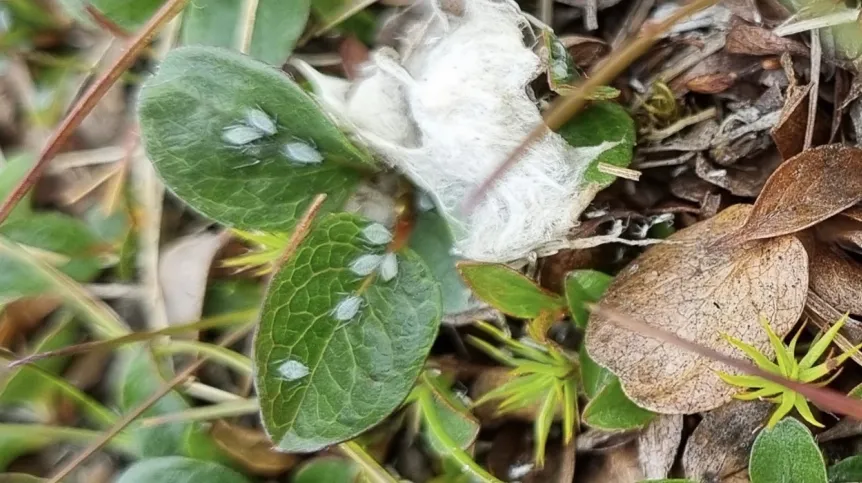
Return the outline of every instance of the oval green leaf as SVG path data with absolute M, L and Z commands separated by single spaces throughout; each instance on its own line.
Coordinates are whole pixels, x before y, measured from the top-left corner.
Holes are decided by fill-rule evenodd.
M 544 312 L 558 312 L 564 307 L 565 301 L 559 296 L 543 289 L 523 275 L 516 271 L 503 265 L 471 262 L 458 262 L 457 268 L 468 285 L 474 291 L 475 295 L 493 307 L 511 316 L 526 319 L 536 318 Z
M 348 460 L 336 457 L 328 456 L 314 458 L 307 461 L 295 472 L 291 479 L 291 483 L 318 483 L 322 482 L 333 483 L 356 483 L 360 470 L 354 463 Z
M 356 169 L 373 170 L 373 160 L 364 152 L 355 147 L 320 110 L 313 100 L 279 70 L 234 52 L 212 47 L 188 47 L 172 51 L 142 90 L 139 111 L 142 133 L 149 156 L 167 186 L 179 197 L 206 216 L 226 225 L 242 229 L 272 231 L 289 231 L 316 194 L 328 193 L 323 211 L 338 209 L 350 195 L 360 176 Z M 247 119 L 252 112 L 258 112 L 273 122 L 274 134 L 268 134 L 250 127 Z M 257 139 L 245 143 L 244 134 L 251 134 Z
M 602 296 L 613 279 L 613 277 L 604 273 L 593 270 L 576 270 L 569 273 L 566 278 L 565 287 L 566 296 L 572 320 L 573 320 L 578 328 L 585 329 L 589 318 L 589 312 L 586 306 L 587 303 L 597 302 Z
M 636 139 L 636 133 L 634 121 L 625 109 L 620 105 L 611 101 L 599 101 L 592 104 L 560 128 L 559 133 L 571 146 L 578 147 L 597 146 L 605 142 L 618 142 L 619 144 L 603 152 L 591 163 L 584 177 L 585 181 L 597 190 L 603 189 L 613 183 L 616 177 L 599 171 L 597 166 L 600 162 L 619 167 L 627 167 L 633 159 L 633 150 Z
M 311 0 L 259 0 L 255 17 L 255 23 L 249 53 L 253 57 L 268 63 L 280 66 L 288 59 L 308 20 Z M 183 32 L 184 44 L 200 44 L 221 47 L 234 47 L 237 42 L 237 32 L 242 14 L 243 2 L 235 0 L 196 0 L 192 6 L 186 10 Z
M 829 483 L 853 483 L 862 481 L 862 456 L 856 455 L 844 459 L 828 468 L 827 474 Z
M 350 268 L 362 255 L 382 255 L 386 246 L 369 243 L 362 233 L 370 224 L 356 215 L 341 213 L 324 216 L 311 231 L 290 260 L 274 275 L 262 309 L 262 316 L 255 339 L 256 384 L 265 428 L 279 448 L 288 452 L 311 452 L 354 437 L 383 420 L 405 399 L 417 378 L 436 335 L 441 317 L 440 288 L 419 256 L 407 249 L 397 253 L 397 276 L 387 283 L 373 271 L 370 278 L 357 275 Z
M 143 460 L 134 464 L 125 471 L 115 483 L 250 483 L 250 481 L 242 475 L 224 466 L 215 463 L 180 457 L 163 457 Z
M 810 483 L 826 483 L 827 477 L 824 459 L 811 433 L 802 423 L 792 418 L 785 418 L 777 423 L 772 429 L 764 429 L 758 435 L 752 447 L 749 466 L 750 479 L 752 483 L 777 483 L 795 481 Z
M 614 377 L 603 388 L 585 407 L 582 418 L 586 424 L 592 427 L 604 430 L 629 430 L 643 427 L 652 420 L 655 414 L 634 404 L 624 393 L 618 378 Z

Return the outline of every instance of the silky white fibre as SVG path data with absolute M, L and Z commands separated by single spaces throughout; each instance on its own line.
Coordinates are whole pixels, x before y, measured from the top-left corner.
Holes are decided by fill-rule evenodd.
M 314 85 L 321 104 L 381 158 L 410 178 L 415 184 L 428 192 L 451 225 L 458 254 L 471 259 L 493 262 L 508 262 L 524 257 L 541 246 L 564 239 L 596 192 L 582 179 L 590 162 L 615 142 L 587 148 L 572 148 L 561 136 L 549 130 L 494 187 L 468 216 L 462 210 L 465 201 L 543 119 L 529 91 L 529 84 L 547 68 L 532 49 L 534 41 L 526 19 L 512 0 L 466 0 L 448 13 L 438 0 L 429 0 L 411 7 L 403 16 L 397 48 L 383 47 L 372 53 L 371 61 L 361 69 L 361 77 L 351 83 L 319 74 L 305 64 L 298 66 Z

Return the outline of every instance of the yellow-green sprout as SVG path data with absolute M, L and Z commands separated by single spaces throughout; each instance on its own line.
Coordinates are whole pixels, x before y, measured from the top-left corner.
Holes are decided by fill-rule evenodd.
M 222 266 L 236 268 L 241 271 L 256 268 L 254 275 L 261 276 L 271 272 L 275 264 L 281 256 L 287 246 L 289 239 L 288 234 L 244 231 L 233 229 L 232 234 L 253 246 L 252 250 L 247 253 L 221 261 Z
M 811 344 L 807 353 L 798 361 L 795 356 L 795 348 L 802 329 L 801 327 L 787 346 L 772 329 L 765 317 L 760 317 L 760 322 L 766 331 L 776 355 L 775 363 L 751 345 L 727 335 L 722 335 L 726 340 L 746 354 L 761 369 L 794 381 L 805 383 L 815 383 L 819 386 L 825 386 L 837 376 L 838 372 L 834 373 L 829 379 L 817 382 L 833 371 L 860 349 L 861 345 L 854 347 L 835 357 L 829 357 L 822 363 L 816 364 L 832 342 L 847 319 L 846 314 L 826 332 L 817 336 Z M 771 428 L 780 420 L 794 409 L 809 423 L 818 427 L 824 426 L 814 418 L 806 399 L 800 394 L 781 385 L 758 376 L 746 375 L 735 375 L 719 372 L 718 376 L 727 383 L 746 389 L 734 397 L 741 400 L 770 400 L 778 405 L 768 422 L 767 427 Z

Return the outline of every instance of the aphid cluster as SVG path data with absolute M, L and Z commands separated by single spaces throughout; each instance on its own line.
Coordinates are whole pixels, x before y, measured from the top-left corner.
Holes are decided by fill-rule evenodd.
M 365 277 L 377 271 L 381 279 L 386 282 L 390 281 L 396 277 L 398 272 L 398 262 L 396 253 L 386 253 L 382 254 L 368 253 L 359 256 L 349 264 L 350 271 L 358 276 Z M 347 295 L 338 302 L 331 313 L 334 319 L 341 322 L 348 322 L 354 319 L 362 307 L 363 301 L 361 295 Z M 364 228 L 361 233 L 364 240 L 371 245 L 378 246 L 387 244 L 392 241 L 393 237 L 392 233 L 382 225 L 375 223 Z
M 241 149 L 246 153 L 256 156 L 260 155 L 260 146 L 254 143 L 273 136 L 279 131 L 275 120 L 262 110 L 258 108 L 247 109 L 244 119 L 239 123 L 228 126 L 222 131 L 222 140 L 229 145 Z M 280 153 L 293 163 L 303 165 L 309 165 L 320 164 L 324 159 L 319 150 L 310 142 L 294 139 L 282 145 Z M 253 161 L 236 167 L 238 168 L 256 165 L 261 162 L 258 158 Z

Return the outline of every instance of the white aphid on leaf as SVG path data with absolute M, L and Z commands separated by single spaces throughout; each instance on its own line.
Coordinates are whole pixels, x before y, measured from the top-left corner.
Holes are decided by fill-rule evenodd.
M 248 109 L 246 113 L 246 123 L 250 126 L 270 136 L 276 134 L 277 130 L 277 126 L 274 120 L 265 112 L 258 108 Z
M 517 165 L 496 183 L 482 202 L 468 214 L 463 213 L 463 202 L 479 187 L 543 118 L 527 89 L 544 68 L 542 61 L 525 42 L 524 32 L 530 25 L 512 0 L 465 0 L 455 8 L 438 0 L 427 0 L 412 7 L 409 19 L 402 23 L 397 50 L 385 47 L 374 52 L 362 78 L 351 83 L 323 76 L 304 64 L 297 64 L 314 85 L 321 103 L 375 152 L 430 194 L 452 228 L 455 245 L 462 256 L 483 261 L 503 262 L 515 260 L 552 241 L 564 239 L 596 192 L 583 178 L 590 162 L 615 142 L 587 148 L 572 148 L 562 137 L 550 130 L 530 147 Z
M 392 241 L 393 237 L 392 233 L 384 226 L 378 223 L 372 223 L 363 229 L 362 233 L 365 240 L 374 245 L 383 245 Z
M 236 146 L 244 146 L 260 139 L 266 134 L 253 127 L 242 125 L 233 125 L 224 129 L 222 133 L 222 140 L 231 145 Z
M 380 266 L 385 256 L 376 254 L 363 254 L 355 259 L 350 263 L 349 268 L 354 274 L 361 276 L 366 276 L 370 274 Z
M 309 368 L 304 364 L 295 360 L 287 360 L 279 365 L 278 370 L 279 374 L 286 380 L 290 382 L 300 379 L 306 376 L 310 373 Z
M 346 322 L 352 320 L 357 314 L 362 306 L 363 300 L 360 296 L 354 295 L 349 295 L 340 301 L 335 307 L 332 312 L 333 317 L 338 321 Z
M 311 144 L 300 141 L 294 141 L 285 144 L 283 147 L 283 152 L 286 157 L 293 162 L 306 165 L 322 163 L 324 159 L 319 150 Z
M 398 272 L 398 268 L 397 255 L 394 253 L 388 253 L 384 255 L 379 267 L 379 272 L 381 279 L 385 282 L 390 281 L 396 277 Z

